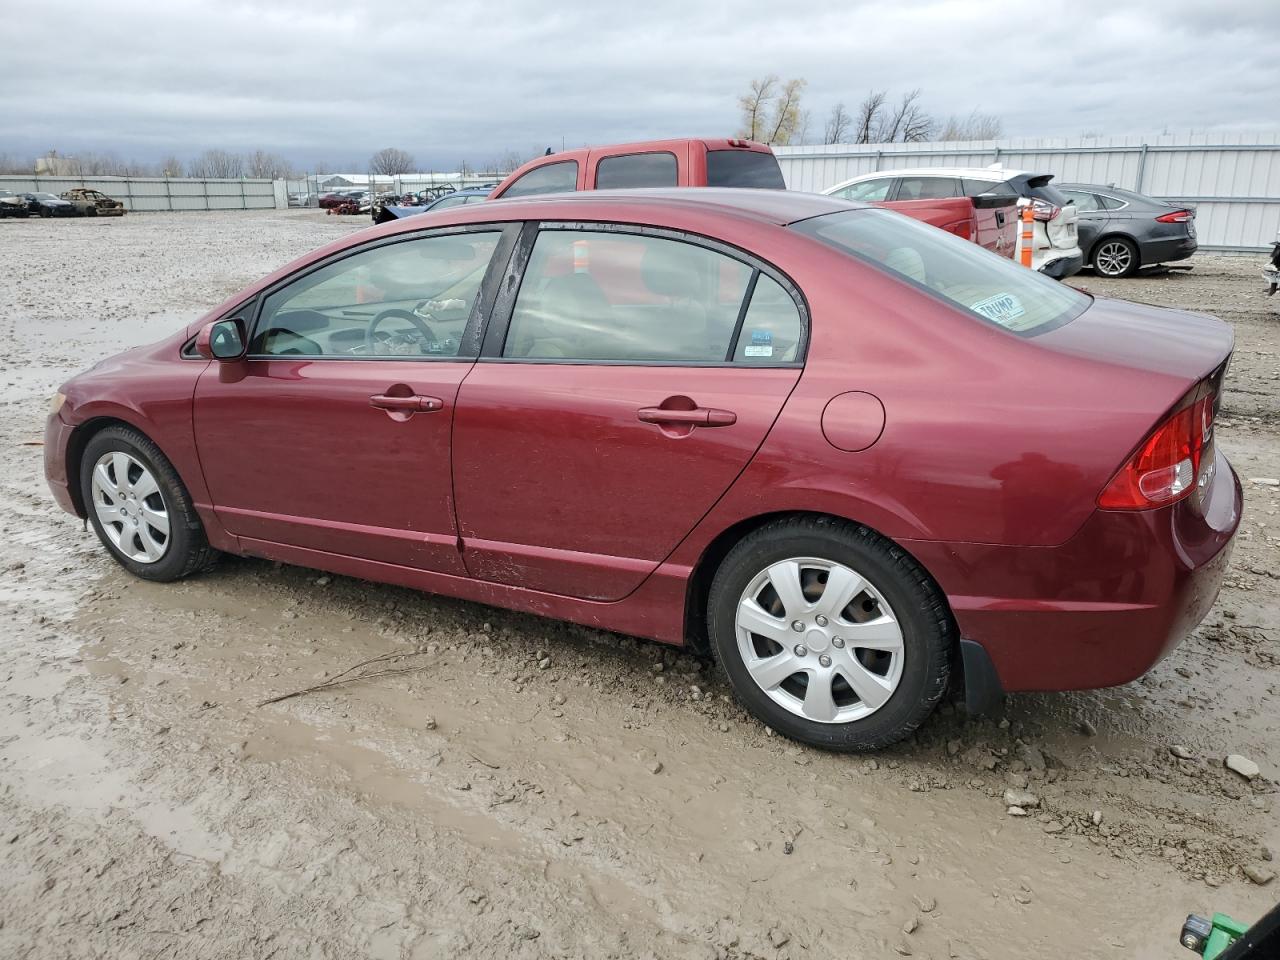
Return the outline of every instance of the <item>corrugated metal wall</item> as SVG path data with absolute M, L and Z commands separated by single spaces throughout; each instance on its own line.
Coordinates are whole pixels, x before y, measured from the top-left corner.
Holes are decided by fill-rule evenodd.
M 277 206 L 276 192 L 271 179 L 220 179 L 107 177 L 0 176 L 0 187 L 16 193 L 31 192 L 46 192 L 58 195 L 70 189 L 80 187 L 96 189 L 115 199 L 122 200 L 129 211 L 208 210 L 233 209 L 271 209 Z
M 1202 248 L 1229 250 L 1265 250 L 1280 235 L 1280 134 L 1217 134 L 1158 138 L 1126 137 L 1078 139 L 1019 139 L 977 142 L 775 147 L 788 188 L 816 192 L 863 173 L 921 166 L 984 166 L 999 162 L 1009 169 L 1054 173 L 1059 181 L 1114 185 L 1164 199 L 1194 204 L 1197 211 L 1197 229 Z

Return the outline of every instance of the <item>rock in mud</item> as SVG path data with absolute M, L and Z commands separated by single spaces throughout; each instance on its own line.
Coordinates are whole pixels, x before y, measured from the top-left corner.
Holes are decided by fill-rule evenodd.
M 1258 864 L 1248 864 L 1242 867 L 1245 876 L 1256 885 L 1264 886 L 1272 882 L 1275 878 L 1276 874 L 1273 870 Z
M 1029 791 L 1011 788 L 1004 791 L 1004 801 L 1007 806 L 1015 806 L 1025 809 L 1038 807 L 1040 802 L 1039 797 Z
M 1226 757 L 1224 762 L 1226 767 L 1247 780 L 1252 780 L 1257 777 L 1260 771 L 1258 765 L 1250 759 L 1238 754 L 1233 754 Z

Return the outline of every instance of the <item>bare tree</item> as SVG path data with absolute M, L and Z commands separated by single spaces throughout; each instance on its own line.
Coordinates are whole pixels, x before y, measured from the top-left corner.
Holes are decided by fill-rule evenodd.
M 880 125 L 880 115 L 886 101 L 886 91 L 870 91 L 859 105 L 853 128 L 854 138 L 853 142 L 861 144 L 871 143 L 873 136 Z
M 384 148 L 373 155 L 369 160 L 369 169 L 373 174 L 388 176 L 396 176 L 412 172 L 415 164 L 412 155 L 403 150 L 396 148 Z
M 171 154 L 161 160 L 158 166 L 158 175 L 165 177 L 181 177 L 185 166 L 182 160 L 175 155 Z
M 252 152 L 247 158 L 246 171 L 248 176 L 254 178 L 277 179 L 288 179 L 294 177 L 295 171 L 291 164 L 286 160 L 277 155 L 259 149 Z
M 832 108 L 825 125 L 823 137 L 823 144 L 837 144 L 847 142 L 850 132 L 852 119 L 848 113 L 843 102 L 838 102 Z
M 776 75 L 771 74 L 761 79 L 753 79 L 750 83 L 750 92 L 738 98 L 741 112 L 741 121 L 738 136 L 750 140 L 760 140 L 768 122 L 767 118 L 769 106 L 774 99 L 779 79 Z
M 9 154 L 0 154 L 0 175 L 20 175 L 33 173 L 35 169 L 35 160 L 22 160 Z
M 776 99 L 769 126 L 769 133 L 763 142 L 776 145 L 788 145 L 797 134 L 802 117 L 800 106 L 801 96 L 806 85 L 806 81 L 800 77 L 786 81 Z
M 229 179 L 243 176 L 244 160 L 242 156 L 219 149 L 208 149 L 188 163 L 188 176 L 202 178 L 218 178 Z
M 960 118 L 953 115 L 943 124 L 936 138 L 941 141 L 992 140 L 999 138 L 1003 132 L 1002 120 L 993 114 L 981 113 L 975 109 L 966 117 Z
M 811 111 L 806 109 L 801 111 L 797 123 L 795 132 L 789 142 L 793 145 L 802 145 L 810 143 L 810 128 L 812 124 L 812 115 Z
M 882 120 L 875 134 L 877 142 L 887 143 L 926 140 L 933 125 L 932 121 L 924 112 L 919 102 L 921 94 L 920 88 L 916 88 L 903 94 L 897 106 L 882 115 Z

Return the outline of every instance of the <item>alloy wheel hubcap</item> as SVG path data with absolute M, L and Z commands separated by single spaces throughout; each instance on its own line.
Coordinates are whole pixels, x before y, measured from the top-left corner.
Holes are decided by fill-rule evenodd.
M 1107 243 L 1099 251 L 1097 259 L 1097 266 L 1105 275 L 1114 276 L 1124 273 L 1130 267 L 1132 260 L 1131 252 L 1126 245 L 1119 243 Z
M 97 462 L 92 472 L 91 490 L 94 510 L 105 535 L 121 553 L 138 563 L 148 564 L 157 562 L 165 555 L 169 542 L 170 522 L 166 506 L 157 481 L 149 470 L 137 459 L 121 450 L 104 454 Z
M 794 558 L 772 564 L 752 579 L 740 598 L 736 618 L 738 651 L 755 684 L 774 702 L 796 716 L 821 723 L 847 723 L 872 715 L 890 699 L 900 683 L 905 655 L 903 633 L 897 617 L 881 593 L 866 578 L 847 566 L 818 558 Z

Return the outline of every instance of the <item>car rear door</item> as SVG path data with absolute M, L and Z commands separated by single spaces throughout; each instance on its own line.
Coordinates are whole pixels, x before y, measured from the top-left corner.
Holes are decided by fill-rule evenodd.
M 474 577 L 574 597 L 613 601 L 630 593 L 658 566 L 732 484 L 760 446 L 801 373 L 808 326 L 801 297 L 776 270 L 731 248 L 665 231 L 609 225 L 548 223 L 526 227 L 515 261 L 522 280 L 500 298 L 479 360 L 460 388 L 453 438 L 454 484 L 465 565 Z
M 256 541 L 462 575 L 453 505 L 450 436 L 458 387 L 475 362 L 482 322 L 492 302 L 500 268 L 509 258 L 519 227 L 485 225 L 387 237 L 307 268 L 263 294 L 241 314 L 251 329 L 249 353 L 245 360 L 210 365 L 197 382 L 194 400 L 194 431 L 203 472 L 219 521 L 252 552 Z
M 1074 189 L 1060 188 L 1062 193 L 1070 200 L 1076 211 L 1076 219 L 1079 245 L 1087 259 L 1096 240 L 1106 231 L 1111 215 L 1097 195 L 1088 191 Z

